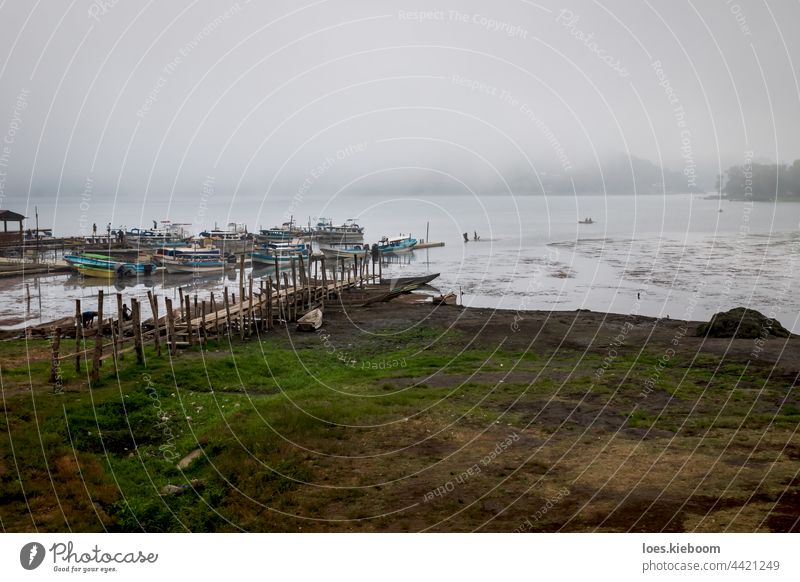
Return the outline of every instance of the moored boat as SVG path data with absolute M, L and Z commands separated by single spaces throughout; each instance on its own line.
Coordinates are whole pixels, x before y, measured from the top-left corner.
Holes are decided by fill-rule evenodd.
M 334 225 L 330 219 L 320 218 L 312 231 L 313 239 L 321 244 L 350 244 L 363 243 L 364 237 L 363 233 L 364 228 L 358 225 L 354 219 L 349 219 L 340 225 Z
M 155 250 L 152 259 L 155 263 L 162 264 L 165 258 L 174 259 L 211 260 L 216 260 L 223 261 L 222 250 L 215 248 L 194 247 L 182 246 L 163 246 Z
M 133 228 L 125 232 L 125 236 L 129 244 L 151 247 L 173 243 L 178 243 L 187 238 L 190 234 L 182 227 L 189 226 L 189 223 L 174 223 L 169 220 L 162 220 L 160 227 L 156 221 L 153 221 L 153 229 L 147 229 Z
M 109 256 L 91 253 L 83 253 L 74 255 L 65 255 L 64 260 L 84 276 L 109 279 L 117 277 L 132 277 L 152 274 L 157 269 L 157 265 L 150 263 L 119 261 Z
M 217 259 L 209 259 L 185 257 L 164 257 L 160 260 L 167 272 L 171 274 L 186 273 L 220 273 L 224 270 L 228 263 L 221 258 Z
M 298 238 L 302 237 L 308 233 L 301 228 L 297 227 L 293 219 L 288 222 L 283 223 L 280 227 L 275 227 L 268 229 L 261 229 L 256 237 L 259 242 L 263 242 L 267 244 L 285 243 L 289 243 Z
M 329 259 L 338 259 L 340 258 L 351 259 L 355 256 L 363 256 L 369 254 L 371 249 L 368 243 L 362 244 L 345 244 L 341 245 L 331 244 L 319 244 L 319 250 Z
M 401 235 L 397 237 L 383 237 L 378 244 L 378 249 L 381 254 L 396 254 L 411 252 L 418 241 L 410 236 L 412 235 Z
M 280 264 L 285 264 L 301 255 L 304 259 L 308 258 L 310 253 L 309 248 L 305 243 L 273 243 L 263 245 L 258 249 L 254 250 L 250 255 L 253 264 L 264 264 L 268 266 L 274 265 L 276 261 Z

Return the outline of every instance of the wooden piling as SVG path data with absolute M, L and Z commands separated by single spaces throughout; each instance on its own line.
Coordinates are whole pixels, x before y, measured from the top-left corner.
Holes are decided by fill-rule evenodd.
M 166 313 L 167 321 L 167 331 L 169 339 L 168 339 L 170 346 L 170 352 L 173 357 L 177 355 L 176 348 L 176 337 L 173 306 L 171 298 L 165 298 Z
M 133 298 L 131 299 L 132 309 L 132 317 L 134 340 L 134 347 L 138 364 L 144 364 L 144 359 L 141 328 L 141 308 L 140 303 L 137 299 Z M 187 303 L 189 298 L 187 297 Z
M 161 348 L 160 335 L 161 331 L 159 323 L 158 297 L 153 294 L 151 290 L 147 290 L 148 299 L 150 303 L 151 311 L 153 317 L 154 327 L 154 342 L 157 356 L 161 357 Z
M 50 383 L 58 384 L 61 376 L 60 371 L 59 354 L 61 334 L 62 330 L 61 327 L 55 327 L 52 332 L 51 357 Z
M 115 374 L 118 374 L 118 352 L 116 340 L 118 333 L 115 329 L 113 318 L 109 318 L 109 325 L 111 333 L 112 362 L 113 364 Z
M 292 295 L 292 321 L 296 321 L 298 308 L 297 301 L 298 296 L 297 291 L 297 282 L 294 261 L 292 258 L 292 271 L 293 277 L 292 286 L 293 290 Z
M 243 310 L 245 298 L 245 282 L 244 278 L 245 258 L 243 253 L 240 257 L 239 266 L 239 287 L 240 307 L 238 312 L 238 316 L 241 338 L 244 339 L 244 315 Z
M 253 280 L 251 274 L 248 279 L 248 306 L 249 304 L 248 313 L 248 326 L 247 333 L 248 337 L 252 334 L 252 330 L 254 323 L 253 296 Z
M 324 299 L 328 299 L 327 279 L 326 274 L 326 263 L 324 255 L 321 259 L 321 263 L 320 267 L 322 280 L 323 290 L 323 295 Z
M 202 299 L 201 306 L 201 325 L 199 335 L 198 333 L 201 345 L 207 344 L 208 339 L 206 327 L 206 301 Z
M 80 373 L 80 367 L 82 347 L 82 341 L 83 331 L 82 324 L 81 301 L 80 299 L 76 299 L 75 312 L 75 368 L 77 373 Z
M 276 278 L 275 282 L 276 288 L 276 298 L 277 316 L 279 320 L 282 319 L 282 314 L 280 302 L 280 296 L 281 286 L 280 273 L 276 270 L 275 274 Z M 277 266 L 277 260 L 276 263 Z
M 123 347 L 124 326 L 123 303 L 122 293 L 116 293 L 117 305 L 117 324 L 116 347 L 117 352 L 120 358 L 124 356 L 120 352 Z
M 267 330 L 271 330 L 273 327 L 273 320 L 272 297 L 272 280 L 269 276 L 266 292 L 267 302 Z
M 191 317 L 187 317 L 185 321 L 186 325 L 187 340 L 189 345 L 192 346 L 193 344 Z M 186 294 L 185 301 L 185 310 L 188 316 L 191 312 L 191 308 L 190 297 Z
M 226 286 L 224 289 L 224 306 L 226 313 L 226 333 L 230 339 L 231 333 L 231 319 L 230 304 L 228 294 L 228 289 Z
M 285 299 L 284 318 L 286 321 L 290 321 L 291 317 L 289 298 L 288 296 L 289 294 L 288 275 L 285 271 L 283 274 L 284 286 L 284 297 Z
M 180 286 L 178 289 L 180 306 L 181 320 L 184 321 L 186 320 L 186 315 L 184 309 L 184 297 L 183 290 Z
M 219 320 L 219 316 L 216 305 L 215 298 L 213 290 L 210 294 L 210 306 L 211 310 L 214 314 L 214 327 L 216 340 L 219 341 L 220 339 Z
M 95 345 L 90 378 L 94 382 L 99 381 L 99 377 L 102 354 L 102 331 L 104 323 L 103 320 L 103 307 L 104 303 L 103 298 L 103 291 L 102 289 L 98 291 L 98 296 L 97 323 L 95 331 Z

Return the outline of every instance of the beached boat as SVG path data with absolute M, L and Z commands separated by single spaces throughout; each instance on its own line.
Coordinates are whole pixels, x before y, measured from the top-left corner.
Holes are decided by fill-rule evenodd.
M 396 254 L 411 252 L 418 241 L 410 236 L 412 235 L 401 235 L 397 237 L 383 237 L 378 244 L 378 249 L 381 254 Z
M 358 244 L 363 243 L 364 237 L 363 233 L 364 228 L 358 225 L 353 219 L 349 219 L 340 225 L 334 225 L 330 219 L 320 218 L 315 227 L 311 230 L 314 240 L 321 244 Z
M 382 279 L 379 285 L 384 286 L 388 289 L 411 287 L 415 289 L 428 284 L 440 276 L 439 272 L 429 275 L 404 277 L 386 278 Z
M 297 331 L 314 331 L 320 328 L 323 322 L 323 313 L 320 308 L 316 308 L 303 315 L 297 322 Z
M 274 243 L 262 245 L 259 249 L 253 251 L 250 255 L 253 264 L 275 265 L 276 260 L 279 264 L 285 264 L 290 263 L 292 259 L 297 259 L 300 255 L 305 259 L 309 258 L 310 251 L 308 246 L 304 243 Z

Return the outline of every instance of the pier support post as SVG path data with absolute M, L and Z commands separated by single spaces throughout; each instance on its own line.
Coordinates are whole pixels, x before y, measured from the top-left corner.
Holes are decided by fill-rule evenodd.
M 328 290 L 327 285 L 326 268 L 325 259 L 324 255 L 321 259 L 321 264 L 320 266 L 322 282 L 323 290 L 323 299 L 328 299 Z
M 208 340 L 208 336 L 206 328 L 206 301 L 202 299 L 201 306 L 201 323 L 200 330 L 198 335 L 201 346 L 205 345 Z
M 288 275 L 285 271 L 283 274 L 284 286 L 284 294 L 285 302 L 284 313 L 286 322 L 291 320 L 291 315 L 289 299 L 289 294 Z
M 217 341 L 221 340 L 220 339 L 219 320 L 219 315 L 216 304 L 213 290 L 210 294 L 210 308 L 214 315 L 214 322 L 215 336 Z
M 224 306 L 226 313 L 226 332 L 230 340 L 231 334 L 231 328 L 232 324 L 231 320 L 230 303 L 228 293 L 228 289 L 226 286 L 224 289 Z
M 173 357 L 177 355 L 176 346 L 176 338 L 174 320 L 174 314 L 172 302 L 171 298 L 165 298 L 166 313 L 167 321 L 167 331 L 169 338 L 168 340 L 170 345 L 170 352 Z
M 76 299 L 75 312 L 75 369 L 77 373 L 80 373 L 80 369 L 82 345 L 83 330 L 82 327 L 81 304 L 80 299 Z
M 124 327 L 123 304 L 122 293 L 116 293 L 117 305 L 117 334 L 116 339 L 117 345 L 116 349 L 121 359 L 125 356 L 120 353 L 123 347 Z
M 60 366 L 59 361 L 59 354 L 61 333 L 62 331 L 61 327 L 55 327 L 52 331 L 51 360 L 50 378 L 49 379 L 50 383 L 58 384 L 61 375 L 59 370 Z
M 248 318 L 247 336 L 250 337 L 252 333 L 252 329 L 254 325 L 255 313 L 254 315 L 253 292 L 253 280 L 251 274 L 248 279 Z
M 108 320 L 111 334 L 111 342 L 112 356 L 114 371 L 115 375 L 118 374 L 118 352 L 116 338 L 118 332 L 115 330 L 116 326 L 115 326 L 113 318 L 110 317 Z
M 161 331 L 159 322 L 158 303 L 158 297 L 151 292 L 149 289 L 147 293 L 151 309 L 154 325 L 154 342 L 157 356 L 161 357 L 161 348 L 160 335 Z
M 144 361 L 141 328 L 141 307 L 140 303 L 136 298 L 131 299 L 132 309 L 132 317 L 134 340 L 134 346 L 138 365 L 144 363 Z
M 268 277 L 268 283 L 266 292 L 267 302 L 267 331 L 271 330 L 273 327 L 273 318 L 272 295 L 272 278 Z
M 95 330 L 95 345 L 90 376 L 91 381 L 95 382 L 99 380 L 102 352 L 102 331 L 104 323 L 103 318 L 103 307 L 104 303 L 103 298 L 103 291 L 102 289 L 98 291 L 98 297 L 97 322 Z
M 190 313 L 191 313 L 191 306 L 189 294 L 185 296 L 185 309 L 187 316 L 185 320 L 189 346 L 193 345 L 192 329 Z

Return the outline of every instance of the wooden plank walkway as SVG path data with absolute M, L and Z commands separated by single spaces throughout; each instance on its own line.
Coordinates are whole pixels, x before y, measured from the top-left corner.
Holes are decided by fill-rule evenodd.
M 90 379 L 97 381 L 103 360 L 112 360 L 115 371 L 126 353 L 134 351 L 138 362 L 143 363 L 143 345 L 153 344 L 159 357 L 162 345 L 170 355 L 176 355 L 178 348 L 204 344 L 211 339 L 219 340 L 223 336 L 249 338 L 257 330 L 268 331 L 279 325 L 296 321 L 308 312 L 352 289 L 363 288 L 381 277 L 380 262 L 372 262 L 356 256 L 349 265 L 343 258 L 333 264 L 333 269 L 326 269 L 325 259 L 314 257 L 306 264 L 301 256 L 291 262 L 291 282 L 288 271 L 276 268 L 273 275 L 259 280 L 255 290 L 252 274 L 245 285 L 244 260 L 239 263 L 238 298 L 225 287 L 221 303 L 210 291 L 209 298 L 201 300 L 196 293 L 193 300 L 181 287 L 177 307 L 173 307 L 172 299 L 164 298 L 165 310 L 161 311 L 158 297 L 148 290 L 147 301 L 152 317 L 142 320 L 142 298 L 131 300 L 131 315 L 127 321 L 123 316 L 121 294 L 117 294 L 116 317 L 103 317 L 103 291 L 98 291 L 97 306 L 98 322 L 86 330 L 82 325 L 81 300 L 76 300 L 75 317 L 54 322 L 49 335 L 52 339 L 51 378 L 57 377 L 61 360 L 74 359 L 76 370 L 80 370 L 82 357 L 90 366 Z M 60 338 L 75 337 L 74 352 L 63 355 L 59 354 Z

